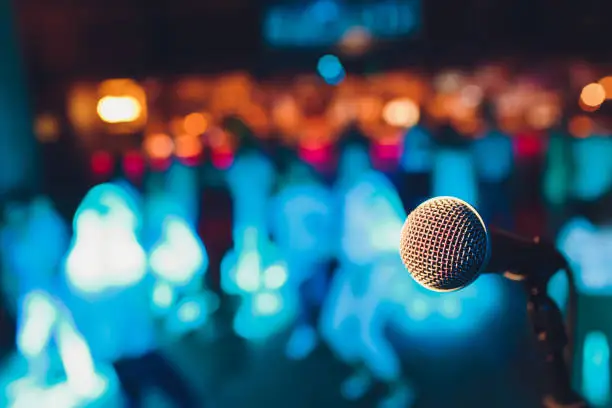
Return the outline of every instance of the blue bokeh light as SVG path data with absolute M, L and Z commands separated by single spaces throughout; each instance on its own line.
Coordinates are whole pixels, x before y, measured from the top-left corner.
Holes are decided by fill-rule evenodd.
M 594 295 L 608 295 L 612 293 L 612 276 L 609 272 L 609 266 L 612 261 L 612 229 L 608 227 L 597 227 L 585 218 L 579 217 L 570 220 L 564 225 L 557 238 L 557 243 L 560 249 L 570 261 L 576 276 L 576 283 L 578 291 L 583 294 Z
M 329 54 L 321 57 L 318 62 L 317 66 L 317 70 L 319 74 L 324 80 L 327 83 L 331 85 L 337 85 L 345 78 L 346 74 L 345 70 L 339 58 L 333 55 Z
M 605 334 L 601 332 L 595 331 L 587 334 L 585 338 L 584 344 L 582 364 L 582 380 L 583 378 L 582 390 L 584 397 L 594 406 L 607 406 L 610 400 L 610 348 L 608 340 Z
M 69 286 L 74 290 L 84 294 L 88 293 L 95 294 L 111 289 L 137 285 L 144 277 L 147 270 L 147 258 L 144 250 L 140 244 L 138 234 L 142 222 L 138 204 L 131 192 L 117 184 L 105 183 L 94 187 L 87 194 L 74 215 L 74 236 L 65 261 L 65 271 Z

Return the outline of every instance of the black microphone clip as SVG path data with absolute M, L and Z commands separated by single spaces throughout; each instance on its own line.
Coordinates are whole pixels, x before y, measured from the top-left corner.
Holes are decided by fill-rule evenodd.
M 533 284 L 546 285 L 551 277 L 560 270 L 567 268 L 568 264 L 566 259 L 554 245 L 537 237 L 529 239 L 496 229 L 489 229 L 489 256 L 486 273 L 503 273 L 506 278 L 516 281 L 532 281 Z

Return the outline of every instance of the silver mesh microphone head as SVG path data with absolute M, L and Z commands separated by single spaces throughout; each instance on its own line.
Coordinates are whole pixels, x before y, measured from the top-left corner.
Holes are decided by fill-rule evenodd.
M 408 215 L 401 232 L 400 245 L 400 252 L 403 263 L 414 279 L 423 286 L 433 291 L 451 291 L 460 289 L 468 285 L 477 278 L 487 261 L 489 249 L 487 230 L 481 218 L 475 209 L 467 203 L 454 197 L 436 197 L 422 203 Z

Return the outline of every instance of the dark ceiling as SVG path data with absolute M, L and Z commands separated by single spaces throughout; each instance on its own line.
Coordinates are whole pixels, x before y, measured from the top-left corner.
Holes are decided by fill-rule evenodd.
M 61 78 L 88 77 L 167 75 L 189 72 L 213 71 L 231 68 L 268 69 L 284 59 L 267 51 L 261 40 L 260 23 L 264 7 L 262 1 L 236 0 L 65 0 L 14 0 L 25 59 L 32 77 L 39 81 L 53 81 Z M 612 12 L 612 1 L 598 0 L 423 0 L 423 31 L 417 38 L 399 45 L 389 52 L 397 59 L 434 61 L 462 57 L 474 58 L 485 56 L 529 53 L 538 55 L 561 54 L 574 54 L 606 59 L 612 46 L 604 33 L 609 30 L 608 19 Z

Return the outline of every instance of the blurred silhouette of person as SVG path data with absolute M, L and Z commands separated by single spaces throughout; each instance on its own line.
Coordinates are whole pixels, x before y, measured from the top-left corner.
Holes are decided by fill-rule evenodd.
M 550 232 L 555 236 L 561 226 L 568 211 L 571 200 L 571 177 L 574 165 L 572 154 L 572 138 L 567 129 L 567 118 L 564 116 L 559 124 L 552 129 L 549 134 L 549 139 L 543 178 L 543 192 L 548 207 L 549 223 Z
M 221 263 L 221 287 L 225 293 L 237 296 L 236 312 L 233 318 L 233 328 L 236 334 L 252 343 L 259 343 L 284 330 L 294 322 L 299 310 L 297 289 L 288 270 L 285 255 L 270 238 L 270 212 L 271 194 L 277 178 L 276 170 L 269 159 L 256 150 L 248 150 L 239 155 L 226 174 L 226 180 L 233 199 L 233 246 L 224 256 Z
M 148 197 L 145 206 L 149 227 L 146 235 L 150 235 L 150 244 L 144 247 L 148 254 L 150 271 L 155 281 L 152 297 L 153 307 L 157 316 L 163 323 L 166 335 L 178 337 L 201 328 L 209 322 L 209 318 L 216 308 L 217 299 L 205 285 L 204 277 L 207 272 L 209 263 L 207 251 L 193 227 L 195 223 L 188 208 L 175 192 L 170 191 L 166 194 L 160 193 Z
M 2 230 L 1 234 L 2 256 L 2 283 L 0 286 L 8 311 L 12 316 L 16 317 L 17 313 L 19 293 L 20 293 L 19 272 L 11 256 L 13 241 L 18 239 L 19 231 L 27 224 L 28 218 L 28 209 L 34 193 L 22 190 L 18 190 L 8 193 L 3 201 L 2 210 Z
M 546 234 L 547 222 L 544 194 L 542 190 L 547 140 L 545 131 L 528 128 L 523 128 L 513 133 L 512 140 L 515 162 L 514 180 L 518 188 L 513 191 L 514 201 L 514 229 L 517 233 L 529 236 L 541 236 Z
M 336 248 L 334 202 L 332 192 L 318 178 L 314 170 L 305 163 L 295 160 L 289 167 L 283 183 L 273 200 L 271 208 L 271 232 L 288 263 L 288 271 L 292 279 L 299 287 L 299 295 L 301 303 L 300 315 L 287 345 L 286 353 L 289 358 L 298 359 L 304 358 L 313 350 L 317 343 L 316 324 L 316 316 L 327 291 L 329 265 Z
M 408 130 L 404 137 L 402 155 L 400 161 L 400 168 L 402 173 L 401 182 L 399 188 L 400 195 L 407 211 L 411 211 L 415 207 L 430 196 L 431 180 L 431 172 L 433 164 L 434 146 L 434 142 L 431 131 L 428 127 L 430 124 L 425 112 L 422 112 L 419 123 Z
M 612 188 L 612 139 L 609 130 L 594 121 L 594 125 L 593 132 L 585 138 L 575 138 L 572 143 L 572 154 L 574 165 L 574 170 L 571 188 L 573 199 L 579 202 L 585 202 L 594 201 L 600 198 Z
M 357 126 L 353 124 L 346 129 L 336 147 L 335 152 L 337 157 L 336 162 L 336 173 L 332 184 L 337 188 L 339 185 L 343 184 L 343 180 L 349 180 L 358 178 L 363 170 L 372 168 L 373 166 L 370 154 L 370 147 L 371 143 L 367 137 Z
M 463 200 L 478 208 L 479 199 L 476 172 L 472 158 L 469 141 L 454 128 L 449 121 L 441 126 L 435 136 L 436 144 L 433 158 L 432 181 L 432 196 L 453 196 Z
M 102 395 L 107 387 L 96 371 L 88 344 L 75 327 L 71 311 L 67 306 L 59 271 L 64 254 L 68 245 L 68 229 L 48 198 L 39 196 L 28 202 L 14 203 L 8 206 L 5 212 L 6 223 L 2 232 L 2 243 L 6 272 L 12 274 L 16 284 L 12 289 L 17 291 L 12 295 L 17 304 L 17 329 L 16 344 L 19 354 L 25 358 L 27 366 L 27 376 L 12 384 L 12 403 L 19 405 L 24 397 L 36 390 L 45 390 L 65 380 L 73 396 L 81 403 L 95 399 Z
M 577 378 L 583 395 L 594 404 L 604 406 L 610 402 L 610 364 L 608 343 L 612 340 L 612 319 L 609 313 L 600 313 L 604 310 L 609 310 L 612 306 L 612 192 L 610 190 L 596 200 L 584 201 L 575 206 L 576 215 L 567 221 L 560 230 L 557 240 L 558 247 L 566 256 L 572 267 L 579 296 L 576 333 L 574 350 L 575 356 L 574 374 Z M 568 299 L 568 283 L 566 277 L 560 272 L 552 278 L 548 289 L 551 295 L 563 310 Z M 593 344 L 592 337 L 601 339 Z M 605 378 L 606 385 L 602 387 L 601 381 Z
M 319 324 L 322 337 L 341 360 L 353 368 L 353 373 L 342 383 L 341 390 L 344 397 L 353 400 L 361 399 L 371 387 L 374 381 L 379 381 L 389 388 L 389 393 L 379 402 L 378 407 L 410 407 L 414 400 L 414 391 L 404 378 L 398 354 L 385 334 L 385 330 L 397 310 L 395 301 L 392 297 L 393 288 L 401 278 L 411 279 L 406 275 L 397 251 L 397 243 L 393 237 L 398 236 L 406 215 L 397 191 L 389 180 L 380 172 L 370 170 L 364 172 L 345 188 L 340 217 L 341 231 L 340 236 L 339 267 L 333 277 L 328 295 L 324 303 Z
M 159 389 L 171 399 L 175 407 L 196 407 L 195 397 L 181 374 L 163 355 L 159 349 L 158 338 L 151 310 L 151 281 L 146 254 L 140 242 L 142 223 L 140 196 L 124 183 L 104 183 L 91 189 L 83 199 L 74 217 L 74 235 L 65 262 L 64 271 L 71 296 L 70 303 L 77 325 L 89 343 L 96 362 L 113 364 L 129 407 L 142 407 L 146 390 L 151 386 Z
M 514 165 L 513 148 L 511 138 L 499 129 L 495 115 L 493 104 L 485 101 L 482 111 L 484 123 L 484 128 L 482 132 L 471 145 L 475 169 L 477 173 L 480 202 L 479 211 L 483 218 L 485 223 L 508 229 L 512 229 L 512 197 L 510 189 L 510 183 Z

